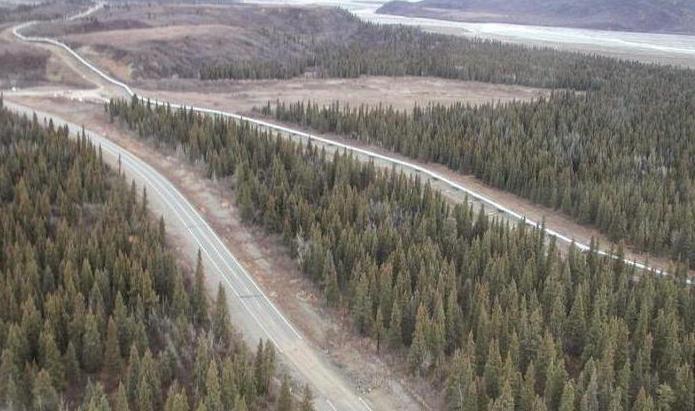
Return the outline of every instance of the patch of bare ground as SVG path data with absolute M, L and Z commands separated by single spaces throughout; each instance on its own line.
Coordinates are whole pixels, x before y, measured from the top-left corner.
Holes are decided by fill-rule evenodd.
M 359 27 L 357 20 L 344 11 L 328 7 L 265 6 L 246 4 L 207 5 L 175 4 L 131 4 L 118 6 L 110 5 L 87 18 L 66 22 L 53 22 L 29 28 L 29 34 L 59 38 L 81 51 L 90 50 L 104 55 L 112 63 L 104 67 L 116 75 L 128 70 L 133 78 L 197 78 L 201 68 L 207 65 L 216 65 L 244 59 L 259 58 L 265 60 L 296 58 L 313 43 L 327 38 L 339 40 Z M 303 42 L 287 42 L 287 38 L 307 40 Z
M 90 83 L 85 81 L 77 72 L 66 65 L 62 60 L 40 46 L 19 42 L 12 33 L 10 25 L 6 25 L 0 34 L 0 90 L 15 87 L 19 88 L 51 85 L 60 85 L 75 88 L 82 88 L 91 87 Z
M 141 81 L 135 84 L 141 89 L 141 95 L 155 97 L 173 102 L 195 103 L 208 107 L 238 112 L 246 112 L 255 107 L 262 107 L 268 102 L 277 100 L 290 102 L 311 100 L 320 104 L 328 104 L 338 100 L 356 107 L 361 104 L 376 105 L 381 104 L 390 105 L 400 109 L 411 109 L 414 104 L 440 103 L 445 104 L 461 102 L 477 105 L 490 102 L 506 102 L 514 100 L 529 100 L 549 95 L 551 90 L 526 87 L 443 79 L 432 77 L 397 77 L 363 76 L 358 78 L 337 79 L 298 78 L 287 80 L 228 80 L 214 81 L 180 80 Z
M 375 344 L 370 339 L 357 337 L 353 331 L 348 315 L 326 307 L 321 297 L 321 291 L 303 275 L 278 236 L 264 234 L 261 230 L 242 224 L 234 201 L 235 197 L 229 180 L 214 181 L 206 178 L 203 165 L 193 166 L 178 153 L 158 150 L 153 144 L 138 139 L 117 125 L 109 123 L 102 106 L 46 97 L 10 97 L 16 101 L 39 110 L 49 111 L 108 137 L 145 161 L 167 177 L 205 217 L 236 257 L 272 299 L 312 343 L 321 349 L 330 359 L 358 388 L 376 409 L 395 409 L 404 410 L 439 409 L 443 406 L 440 395 L 433 391 L 427 381 L 408 377 L 404 365 L 391 354 L 376 352 Z M 180 247 L 183 242 L 174 238 L 175 246 Z

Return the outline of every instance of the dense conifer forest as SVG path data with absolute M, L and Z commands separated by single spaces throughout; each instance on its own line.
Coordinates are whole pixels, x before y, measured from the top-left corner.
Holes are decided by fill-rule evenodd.
M 413 27 L 380 25 L 362 22 L 352 15 L 356 29 L 346 34 L 344 38 L 318 41 L 310 37 L 293 35 L 282 37 L 282 33 L 273 33 L 273 38 L 280 47 L 297 50 L 294 55 L 283 58 L 264 59 L 260 58 L 242 59 L 224 64 L 205 67 L 200 71 L 200 78 L 206 80 L 230 78 L 234 79 L 289 78 L 304 74 L 309 76 L 350 78 L 362 75 L 410 76 L 433 76 L 453 79 L 554 88 L 591 89 L 598 88 L 613 71 L 618 64 L 612 59 L 575 53 L 562 52 L 547 48 L 531 48 L 488 40 L 471 39 L 428 33 Z
M 450 205 L 439 193 L 415 177 L 380 169 L 341 153 L 330 156 L 315 146 L 300 144 L 228 119 L 200 115 L 190 110 L 151 105 L 134 98 L 130 101 L 113 100 L 105 106 L 112 120 L 120 122 L 144 138 L 171 149 L 182 149 L 191 161 L 206 163 L 210 177 L 229 177 L 241 215 L 248 222 L 280 235 L 306 275 L 324 290 L 326 304 L 351 315 L 356 332 L 372 337 L 377 350 L 391 350 L 401 356 L 412 373 L 424 376 L 445 391 L 447 406 L 454 410 L 695 410 L 695 290 L 685 284 L 686 273 L 682 265 L 674 277 L 660 278 L 590 252 L 584 255 L 572 247 L 563 257 L 552 240 L 546 241 L 541 231 L 493 220 L 464 204 Z
M 346 107 L 336 103 L 326 106 L 319 106 L 310 102 L 268 104 L 261 111 L 278 119 L 372 143 L 420 160 L 444 164 L 454 170 L 474 175 L 487 183 L 564 212 L 584 224 L 591 224 L 601 229 L 613 241 L 625 240 L 637 248 L 685 262 L 695 268 L 695 147 L 692 143 L 695 136 L 695 72 L 673 68 L 616 63 L 598 89 L 584 92 L 556 91 L 549 97 L 533 101 L 483 105 L 476 107 L 462 104 L 418 106 L 407 112 L 384 107 Z
M 457 171 L 473 174 L 489 184 L 567 213 L 579 222 L 599 227 L 613 241 L 627 241 L 635 248 L 695 265 L 695 149 L 690 143 L 695 135 L 695 71 L 620 61 L 614 59 L 428 33 L 414 28 L 361 24 L 341 42 L 312 42 L 295 36 L 286 41 L 303 42 L 306 56 L 289 61 L 243 61 L 203 70 L 201 78 L 288 78 L 303 72 L 322 77 L 354 77 L 362 75 L 412 75 L 555 88 L 553 96 L 535 101 L 471 107 L 465 105 L 416 107 L 408 114 L 385 107 L 318 107 L 310 102 L 288 103 L 265 107 L 263 111 L 284 120 L 373 143 L 418 159 L 444 164 Z
M 230 324 L 225 293 L 221 287 L 214 302 L 206 301 L 200 258 L 193 281 L 186 280 L 166 244 L 164 221 L 151 220 L 145 196 L 139 201 L 134 186 L 129 187 L 123 178 L 105 167 L 100 152 L 82 136 L 77 142 L 69 141 L 67 128 L 44 127 L 34 119 L 21 118 L 3 109 L 0 97 L 0 294 L 3 306 L 0 312 L 0 408 L 14 410 L 41 410 L 76 409 L 88 411 L 133 411 L 238 410 L 275 408 L 273 397 L 278 399 L 278 407 L 293 403 L 286 383 L 278 396 L 271 391 L 276 360 L 273 345 L 260 343 L 255 353 L 246 348 Z

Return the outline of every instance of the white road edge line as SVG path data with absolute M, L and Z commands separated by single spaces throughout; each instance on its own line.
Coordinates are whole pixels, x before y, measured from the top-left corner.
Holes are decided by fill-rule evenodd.
M 368 411 L 372 411 L 372 409 L 362 397 L 358 397 L 358 400 L 365 406 Z
M 374 152 L 324 138 L 300 131 L 261 120 L 242 116 L 236 113 L 200 107 L 165 102 L 141 97 L 142 100 L 147 100 L 157 105 L 168 105 L 173 108 L 187 108 L 202 113 L 213 114 L 248 122 L 255 125 L 321 142 L 326 144 L 372 157 L 417 171 L 467 194 L 472 197 L 534 228 L 541 229 L 547 234 L 569 244 L 573 244 L 581 251 L 587 252 L 591 247 L 546 227 L 478 193 L 421 166 Z M 91 70 L 107 81 L 121 88 L 131 97 L 136 95 L 129 86 L 105 73 L 84 58 L 65 44 L 53 39 L 42 37 L 26 37 L 18 31 L 38 22 L 30 21 L 14 27 L 12 33 L 22 41 L 32 42 L 47 43 L 64 49 Z M 642 270 L 649 271 L 659 276 L 669 276 L 667 272 L 627 258 L 622 258 L 623 262 Z M 619 259 L 617 255 L 598 249 L 595 253 L 614 259 Z M 688 278 L 685 282 L 689 285 L 695 284 L 695 279 Z M 95 10 L 103 6 L 103 4 L 95 5 Z M 274 310 L 279 313 L 278 309 L 273 305 Z M 254 284 L 258 288 L 252 278 Z
M 325 400 L 329 407 L 334 411 L 339 411 L 336 408 L 329 399 L 327 399 Z
M 150 166 L 127 151 L 115 143 L 104 140 L 89 130 L 85 130 L 87 137 L 95 144 L 116 158 L 120 157 L 123 162 L 131 165 L 132 171 L 143 179 L 144 183 L 151 188 L 164 200 L 171 195 L 165 195 L 162 191 L 167 189 L 181 197 L 182 203 L 193 209 L 190 203 L 182 196 L 178 190 L 154 169 L 149 170 Z M 195 218 L 191 218 L 187 210 L 178 208 L 178 203 L 173 201 L 168 204 L 173 213 L 187 229 L 197 244 L 200 250 L 207 255 L 209 260 L 235 294 L 245 309 L 253 318 L 263 331 L 274 344 L 280 353 L 284 352 L 281 347 L 265 327 L 255 314 L 248 306 L 229 279 L 227 272 L 220 267 L 201 242 L 200 236 L 209 237 L 203 231 L 197 236 L 181 215 L 182 213 L 191 220 L 195 222 Z M 212 232 L 215 238 L 219 241 L 219 238 L 211 228 L 205 223 L 206 227 Z M 168 183 L 170 187 L 164 185 L 160 187 L 162 183 L 156 179 L 159 178 Z M 55 118 L 54 124 L 58 125 L 59 120 L 70 126 L 67 122 Z M 224 257 L 216 250 L 219 258 L 224 261 Z M 205 221 L 198 213 L 197 217 L 203 222 Z M 206 238 L 210 245 L 214 246 L 209 238 Z M 234 269 L 228 268 L 233 273 Z M 238 266 L 243 270 L 243 266 Z M 230 252 L 228 255 L 233 256 Z
M 277 348 L 280 353 L 283 353 L 282 348 L 265 327 L 253 311 L 248 306 L 229 279 L 227 272 L 220 267 L 202 243 L 200 239 L 186 223 L 180 213 L 175 208 L 176 201 L 169 204 L 176 216 L 191 234 L 201 250 L 207 255 L 209 261 L 222 276 L 226 283 L 230 287 L 246 310 L 253 318 L 263 331 Z M 130 153 L 124 150 L 114 143 L 116 149 L 106 146 L 105 149 L 113 155 L 120 155 L 122 159 L 126 156 L 126 161 L 132 164 L 134 172 L 140 175 L 160 197 L 164 199 L 169 196 L 163 194 L 156 179 L 149 178 L 140 170 L 136 167 L 143 167 L 145 171 L 154 174 L 146 168 L 151 167 L 146 164 L 138 164 L 130 155 Z M 181 197 L 183 202 L 191 208 L 193 208 L 184 197 L 183 197 L 173 185 L 170 187 L 163 186 L 162 189 L 168 189 Z M 224 257 L 216 250 L 218 257 L 224 261 Z M 183 209 L 180 211 L 187 215 L 187 210 Z M 99 143 L 99 147 L 104 147 L 103 143 Z M 204 232 L 199 234 L 208 237 Z M 218 238 L 208 226 L 214 236 Z M 197 217 L 204 221 L 198 214 Z M 234 269 L 230 269 L 233 274 Z

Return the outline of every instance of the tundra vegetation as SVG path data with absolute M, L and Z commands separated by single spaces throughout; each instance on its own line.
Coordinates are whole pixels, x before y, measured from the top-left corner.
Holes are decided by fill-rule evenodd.
M 261 341 L 255 353 L 244 345 L 230 321 L 224 289 L 220 288 L 213 302 L 205 296 L 203 267 L 200 257 L 192 279 L 187 279 L 167 245 L 164 222 L 151 219 L 145 193 L 139 200 L 135 188 L 104 164 L 101 153 L 82 135 L 76 142 L 68 139 L 69 130 L 15 115 L 4 109 L 0 98 L 0 294 L 4 306 L 0 313 L 0 408 L 15 410 L 165 410 L 169 411 L 271 409 L 277 404 L 292 405 L 293 399 L 274 384 L 275 354 L 272 344 Z
M 183 151 L 190 161 L 206 163 L 208 175 L 230 182 L 243 220 L 280 236 L 305 273 L 323 292 L 326 304 L 350 315 L 357 333 L 371 337 L 377 350 L 394 351 L 413 374 L 421 375 L 445 391 L 447 407 L 458 410 L 504 410 L 693 409 L 695 405 L 695 291 L 686 284 L 686 268 L 681 264 L 674 276 L 660 278 L 591 252 L 585 254 L 572 247 L 566 256 L 560 254 L 553 240 L 544 238 L 543 232 L 489 218 L 466 204 L 450 205 L 441 194 L 416 178 L 358 161 L 348 154 L 337 152 L 331 157 L 316 146 L 294 142 L 242 122 L 144 102 L 135 97 L 131 101 L 113 100 L 104 106 L 110 117 L 155 144 Z

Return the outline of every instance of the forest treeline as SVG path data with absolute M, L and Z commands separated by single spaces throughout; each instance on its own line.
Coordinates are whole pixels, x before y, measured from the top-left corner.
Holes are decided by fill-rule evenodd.
M 3 308 L 0 312 L 0 409 L 31 410 L 139 411 L 236 410 L 275 408 L 289 410 L 293 403 L 286 380 L 279 395 L 274 387 L 275 353 L 272 344 L 260 342 L 255 353 L 246 347 L 231 326 L 224 288 L 219 288 L 215 301 L 207 302 L 200 258 L 192 281 L 184 277 L 166 243 L 164 222 L 150 219 L 145 195 L 140 201 L 134 187 L 104 165 L 100 152 L 81 136 L 76 143 L 68 139 L 68 130 L 12 114 L 3 108 L 0 99 L 0 292 Z
M 444 164 L 456 171 L 473 174 L 489 184 L 566 213 L 582 224 L 595 225 L 613 241 L 628 241 L 634 248 L 688 263 L 695 269 L 695 146 L 690 143 L 695 135 L 695 71 L 664 66 L 648 65 L 595 56 L 428 33 L 412 27 L 377 25 L 358 21 L 344 39 L 313 41 L 305 36 L 287 35 L 286 41 L 305 51 L 289 59 L 240 61 L 204 69 L 200 78 L 289 78 L 301 73 L 322 77 L 354 77 L 362 75 L 423 76 L 555 88 L 551 97 L 530 101 L 472 107 L 465 105 L 416 107 L 407 113 L 384 107 L 342 107 L 338 103 L 321 108 L 310 102 L 283 103 L 265 107 L 262 111 L 279 119 L 373 143 L 418 159 Z M 282 33 L 272 32 L 273 39 L 281 43 Z
M 89 1 L 79 0 L 51 0 L 40 2 L 23 4 L 22 2 L 16 4 L 10 3 L 0 4 L 0 23 L 11 22 L 20 22 L 32 20 L 49 20 L 64 17 L 66 11 L 89 4 Z
M 110 117 L 169 150 L 182 150 L 191 161 L 207 163 L 208 175 L 231 182 L 242 219 L 281 236 L 305 274 L 323 290 L 326 304 L 350 314 L 357 332 L 372 337 L 378 350 L 387 348 L 401 354 L 412 373 L 424 375 L 445 388 L 447 406 L 453 410 L 695 410 L 695 290 L 685 284 L 686 270 L 680 265 L 675 276 L 660 278 L 591 252 L 584 254 L 572 246 L 566 258 L 560 255 L 553 240 L 546 241 L 542 230 L 532 230 L 522 224 L 512 227 L 464 204 L 450 205 L 441 194 L 416 177 L 378 168 L 372 163 L 361 163 L 344 152 L 331 155 L 315 146 L 293 142 L 245 123 L 142 102 L 135 97 L 131 101 L 113 100 L 104 106 Z
M 548 97 L 532 101 L 472 106 L 465 104 L 416 106 L 411 110 L 400 111 L 384 106 L 349 107 L 335 103 L 323 106 L 308 102 L 267 104 L 261 111 L 278 119 L 374 144 L 420 160 L 443 164 L 456 171 L 474 175 L 489 184 L 566 213 L 582 224 L 591 224 L 599 228 L 613 241 L 625 240 L 637 248 L 685 262 L 695 268 L 695 147 L 692 143 L 695 135 L 695 72 L 666 67 L 634 65 L 616 67 L 620 68 L 601 89 L 578 93 L 571 91 L 555 91 Z
M 356 28 L 340 38 L 318 40 L 308 37 L 288 33 L 282 47 L 289 47 L 296 52 L 291 56 L 268 58 L 245 58 L 223 64 L 216 64 L 204 67 L 200 70 L 200 78 L 205 80 L 224 79 L 255 79 L 272 78 L 287 79 L 302 74 L 318 77 L 352 78 L 364 75 L 401 76 L 432 76 L 452 79 L 553 88 L 569 88 L 583 90 L 599 88 L 607 79 L 612 77 L 617 66 L 624 64 L 608 58 L 560 51 L 548 48 L 532 48 L 482 39 L 471 39 L 425 32 L 417 28 L 402 26 L 379 25 L 363 22 L 353 16 L 348 16 Z M 281 33 L 272 32 L 274 38 L 281 37 Z

